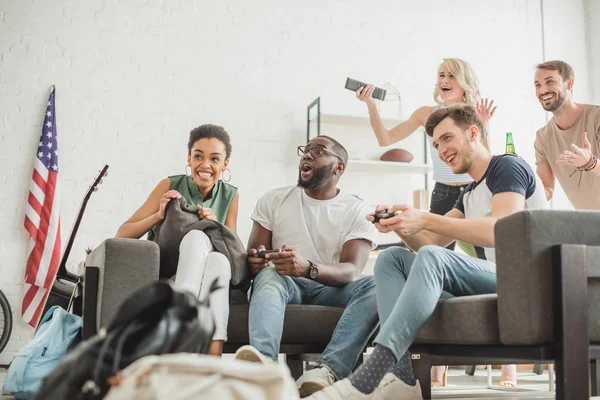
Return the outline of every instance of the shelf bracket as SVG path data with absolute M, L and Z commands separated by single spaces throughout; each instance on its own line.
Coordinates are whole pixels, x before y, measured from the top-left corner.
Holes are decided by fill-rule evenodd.
M 321 113 L 320 104 L 320 97 L 317 97 L 313 102 L 308 105 L 307 110 L 307 131 L 306 142 L 307 144 L 310 140 L 310 129 L 311 113 L 311 109 L 315 107 L 316 105 L 317 109 L 317 136 L 320 136 L 320 117 Z

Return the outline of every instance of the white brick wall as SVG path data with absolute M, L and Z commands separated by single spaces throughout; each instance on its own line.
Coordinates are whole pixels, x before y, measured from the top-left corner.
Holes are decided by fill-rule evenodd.
M 6 0 L 0 6 L 0 285 L 18 315 L 27 239 L 22 223 L 34 154 L 50 85 L 55 83 L 62 201 L 61 208 L 64 241 L 79 203 L 93 177 L 104 163 L 110 164 L 110 175 L 91 199 L 69 262 L 70 266 L 84 257 L 84 247 L 97 245 L 108 236 L 137 208 L 161 177 L 185 171 L 187 134 L 192 127 L 209 122 L 224 125 L 233 138 L 232 182 L 241 189 L 239 232 L 244 241 L 252 227 L 248 217 L 258 197 L 266 190 L 296 181 L 295 146 L 304 142 L 306 105 L 320 94 L 325 112 L 366 115 L 366 108 L 342 87 L 347 76 L 379 83 L 390 82 L 402 91 L 404 119 L 418 106 L 430 103 L 436 68 L 442 57 L 461 57 L 470 61 L 479 75 L 484 94 L 495 98 L 499 106 L 493 125 L 495 150 L 503 151 L 504 132 L 513 131 L 518 152 L 533 162 L 533 134 L 544 123 L 544 115 L 533 92 L 533 65 L 541 60 L 540 6 L 537 0 L 460 0 L 450 3 L 440 0 L 387 0 L 368 7 L 364 1 L 328 2 L 313 0 L 298 2 L 269 0 L 253 1 L 176 1 Z M 568 24 L 558 23 L 548 28 L 568 38 L 580 39 L 578 24 L 583 20 L 583 7 L 576 7 L 566 16 Z M 0 357 L 0 361 L 7 361 L 32 333 L 18 318 L 9 348 Z M 566 53 L 580 61 L 585 59 L 585 47 L 577 46 L 565 53 L 569 40 L 555 49 L 557 58 Z M 552 5 L 565 10 L 572 0 L 551 0 Z M 387 107 L 389 117 L 395 117 L 395 107 Z M 587 77 L 581 76 L 578 85 L 586 85 Z

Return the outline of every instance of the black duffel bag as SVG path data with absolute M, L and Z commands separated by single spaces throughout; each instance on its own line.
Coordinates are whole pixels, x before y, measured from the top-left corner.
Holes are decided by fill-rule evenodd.
M 164 281 L 158 281 L 145 286 L 131 295 L 122 303 L 107 329 L 102 329 L 93 337 L 83 342 L 67 355 L 51 374 L 45 378 L 33 400 L 62 399 L 102 399 L 111 387 L 108 380 L 133 362 L 145 356 L 184 352 L 207 354 L 214 331 L 214 322 L 207 298 L 201 302 L 190 292 L 173 289 L 171 285 Z M 214 281 L 210 292 L 218 289 Z

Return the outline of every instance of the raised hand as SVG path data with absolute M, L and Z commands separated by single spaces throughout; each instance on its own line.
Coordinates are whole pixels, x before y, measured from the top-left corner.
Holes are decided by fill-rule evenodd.
M 482 98 L 477 102 L 476 107 L 476 111 L 483 124 L 484 130 L 488 131 L 488 124 L 490 120 L 493 116 L 495 112 L 497 107 L 493 105 L 495 100 L 490 100 L 487 98 Z
M 171 199 L 178 199 L 182 197 L 182 196 L 178 191 L 174 190 L 170 190 L 166 192 L 165 192 L 161 198 L 160 201 L 159 206 L 158 217 L 162 220 L 164 220 L 166 216 L 166 208 L 169 203 Z
M 584 166 L 589 162 L 592 157 L 591 149 L 591 145 L 587 138 L 587 134 L 588 133 L 584 132 L 583 137 L 583 149 L 574 144 L 571 144 L 572 151 L 566 150 L 561 153 L 556 161 L 557 164 L 576 166 L 574 167 L 580 168 Z

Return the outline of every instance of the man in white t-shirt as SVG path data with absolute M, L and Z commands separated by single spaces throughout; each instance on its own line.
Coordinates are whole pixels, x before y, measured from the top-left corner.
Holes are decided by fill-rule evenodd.
M 254 279 L 250 301 L 249 324 L 250 346 L 241 347 L 236 354 L 237 359 L 253 361 L 277 360 L 287 304 L 310 304 L 346 308 L 328 345 L 318 360 L 320 366 L 306 373 L 297 381 L 301 396 L 307 396 L 349 375 L 378 323 L 373 276 L 361 277 L 361 273 L 375 244 L 376 228 L 363 217 L 369 210 L 362 200 L 336 187 L 349 158 L 344 147 L 331 137 L 319 136 L 297 150 L 300 158 L 298 185 L 272 190 L 260 198 L 251 217 L 254 222 L 248 245 L 248 259 Z M 266 249 L 282 249 L 279 253 L 266 254 L 263 258 L 257 256 L 257 252 Z

